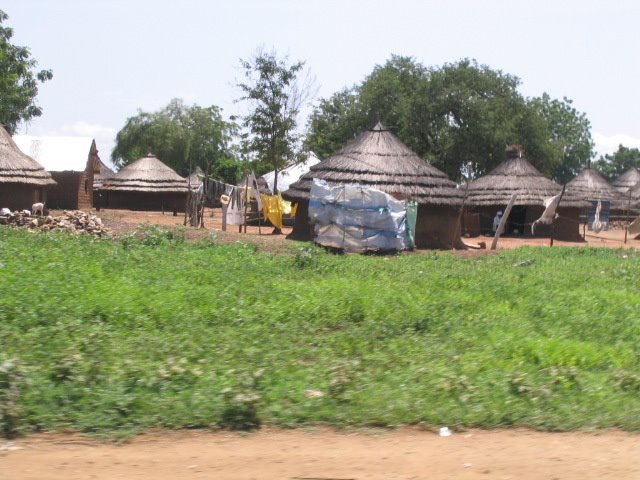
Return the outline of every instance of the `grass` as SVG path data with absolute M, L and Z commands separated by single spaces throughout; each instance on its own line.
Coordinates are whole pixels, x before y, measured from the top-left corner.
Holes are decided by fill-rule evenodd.
M 581 248 L 523 248 L 474 259 L 462 259 L 447 253 L 388 257 L 330 255 L 315 247 L 292 243 L 289 256 L 263 253 L 250 244 L 217 245 L 214 238 L 187 244 L 183 235 L 148 226 L 118 242 L 57 234 L 43 234 L 0 228 L 0 429 L 8 436 L 46 429 L 71 429 L 110 436 L 129 435 L 153 426 L 171 428 L 255 428 L 262 424 L 293 426 L 323 423 L 338 426 L 447 425 L 451 428 L 521 426 L 550 430 L 608 428 L 640 430 L 640 254 L 631 251 Z

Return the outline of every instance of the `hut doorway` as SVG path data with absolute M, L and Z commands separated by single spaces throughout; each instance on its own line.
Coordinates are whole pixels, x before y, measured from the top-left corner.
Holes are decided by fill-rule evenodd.
M 506 229 L 506 234 L 518 235 L 522 235 L 525 231 L 526 218 L 527 208 L 526 206 L 516 205 L 512 209 L 509 216 L 508 223 Z

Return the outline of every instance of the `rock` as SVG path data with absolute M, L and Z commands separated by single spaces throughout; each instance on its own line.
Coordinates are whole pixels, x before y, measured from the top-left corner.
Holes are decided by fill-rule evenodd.
M 24 227 L 46 231 L 67 231 L 74 234 L 87 233 L 96 236 L 102 236 L 110 234 L 104 226 L 101 219 L 89 213 L 81 211 L 69 211 L 65 210 L 61 216 L 54 217 L 50 216 L 34 218 L 24 211 L 16 211 L 7 216 L 0 217 L 0 224 L 16 227 Z

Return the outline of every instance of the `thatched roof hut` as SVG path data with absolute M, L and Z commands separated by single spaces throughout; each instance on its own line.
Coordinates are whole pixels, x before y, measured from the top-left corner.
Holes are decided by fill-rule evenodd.
M 589 202 L 601 200 L 610 202 L 610 207 L 612 211 L 623 211 L 625 207 L 622 196 L 619 191 L 606 181 L 606 180 L 598 171 L 591 168 L 584 168 L 579 174 L 566 185 L 566 192 L 578 197 Z
M 419 204 L 416 237 L 416 245 L 421 248 L 464 248 L 457 234 L 458 210 L 462 203 L 463 194 L 444 173 L 427 163 L 405 145 L 379 121 L 374 127 L 362 133 L 350 143 L 325 160 L 311 167 L 309 171 L 283 193 L 285 199 L 300 203 L 297 211 L 296 222 L 292 236 L 296 238 L 307 239 L 313 235 L 309 228 L 308 215 L 308 203 L 312 179 L 316 178 L 325 180 L 332 184 L 354 184 L 373 187 L 383 191 L 399 199 L 414 200 Z
M 640 168 L 632 167 L 615 179 L 612 184 L 616 189 L 623 193 L 627 192 L 634 187 L 640 183 Z
M 181 210 L 185 208 L 186 197 L 188 190 L 187 181 L 149 152 L 147 155 L 124 167 L 118 172 L 104 180 L 102 191 L 107 193 L 106 206 L 112 208 L 120 208 L 154 210 Z
M 286 199 L 294 201 L 308 200 L 313 177 L 335 184 L 355 184 L 374 187 L 400 199 L 409 199 L 425 205 L 459 206 L 462 202 L 463 194 L 443 172 L 425 162 L 379 122 L 374 127 L 362 133 L 352 142 L 325 160 L 311 167 L 309 172 L 302 176 L 299 181 L 293 183 L 283 195 Z
M 516 205 L 543 205 L 544 200 L 561 192 L 562 186 L 547 178 L 528 161 L 519 147 L 511 146 L 506 149 L 506 160 L 489 173 L 469 183 L 467 204 L 474 206 L 507 205 L 512 194 L 517 193 Z M 586 206 L 586 202 L 574 194 L 566 191 L 561 202 L 563 206 L 581 207 Z
M 522 150 L 517 146 L 513 145 L 506 148 L 506 160 L 489 173 L 469 183 L 467 202 L 471 209 L 480 215 L 480 226 L 483 231 L 491 230 L 493 217 L 498 210 L 504 210 L 512 195 L 517 193 L 507 232 L 522 233 L 528 231 L 531 223 L 538 218 L 544 209 L 544 201 L 562 192 L 562 186 L 547 178 L 532 165 L 525 157 Z M 559 208 L 563 212 L 561 216 L 565 217 L 566 224 L 559 227 L 559 236 L 566 238 L 579 238 L 579 209 L 588 207 L 589 203 L 573 192 L 566 190 Z
M 6 130 L 0 125 L 0 208 L 21 209 L 30 208 L 33 203 L 45 200 L 45 190 L 47 186 L 52 186 L 56 184 L 51 175 L 38 163 L 20 150 Z

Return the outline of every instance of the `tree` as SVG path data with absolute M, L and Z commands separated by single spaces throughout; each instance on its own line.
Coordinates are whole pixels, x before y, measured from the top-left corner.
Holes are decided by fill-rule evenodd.
M 322 157 L 332 154 L 365 128 L 372 125 L 376 114 L 398 137 L 421 157 L 457 180 L 463 172 L 470 177 L 482 175 L 502 162 L 506 145 L 515 143 L 523 147 L 529 160 L 545 174 L 565 176 L 574 171 L 579 162 L 586 162 L 592 149 L 592 145 L 587 118 L 575 110 L 568 99 L 561 101 L 551 100 L 548 95 L 529 101 L 518 92 L 520 80 L 516 77 L 466 59 L 436 67 L 426 67 L 409 57 L 393 56 L 384 65 L 375 67 L 372 73 L 359 85 L 343 90 L 320 102 L 310 116 L 305 146 Z
M 36 71 L 37 63 L 31 56 L 29 49 L 11 44 L 14 29 L 2 25 L 9 17 L 4 11 L 0 10 L 0 124 L 6 128 L 9 134 L 13 135 L 19 123 L 28 121 L 42 115 L 42 109 L 34 102 L 38 92 L 38 85 L 53 78 L 52 70 L 44 70 Z
M 636 148 L 629 148 L 619 144 L 617 151 L 612 154 L 606 154 L 605 156 L 601 156 L 594 164 L 594 168 L 596 168 L 610 181 L 611 181 L 633 167 L 640 169 L 640 149 Z
M 243 95 L 236 101 L 248 103 L 249 113 L 242 117 L 242 125 L 246 130 L 241 137 L 244 151 L 262 164 L 275 171 L 274 190 L 277 191 L 278 171 L 302 158 L 300 150 L 300 135 L 296 132 L 297 120 L 301 108 L 311 95 L 312 83 L 308 77 L 300 83 L 299 77 L 303 72 L 305 63 L 301 61 L 289 62 L 288 57 L 279 58 L 275 52 L 268 53 L 259 51 L 248 60 L 240 60 L 244 78 L 237 84 Z
M 554 179 L 560 183 L 565 184 L 577 175 L 582 168 L 586 167 L 589 161 L 593 157 L 594 145 L 590 131 L 590 123 L 585 114 L 577 111 L 572 105 L 573 101 L 565 97 L 561 100 L 552 99 L 545 93 L 540 97 L 531 99 L 528 104 L 545 120 L 548 132 L 548 138 L 552 151 L 551 155 L 556 159 L 553 174 Z
M 183 176 L 187 175 L 197 166 L 217 177 L 234 184 L 238 181 L 242 165 L 236 159 L 231 145 L 232 137 L 236 131 L 235 124 L 222 119 L 221 110 L 217 106 L 201 107 L 196 105 L 186 106 L 181 99 L 172 99 L 168 105 L 159 111 L 150 113 L 139 111 L 137 115 L 127 119 L 125 125 L 117 134 L 115 147 L 112 153 L 112 160 L 119 167 L 135 161 L 150 151 L 165 163 Z

